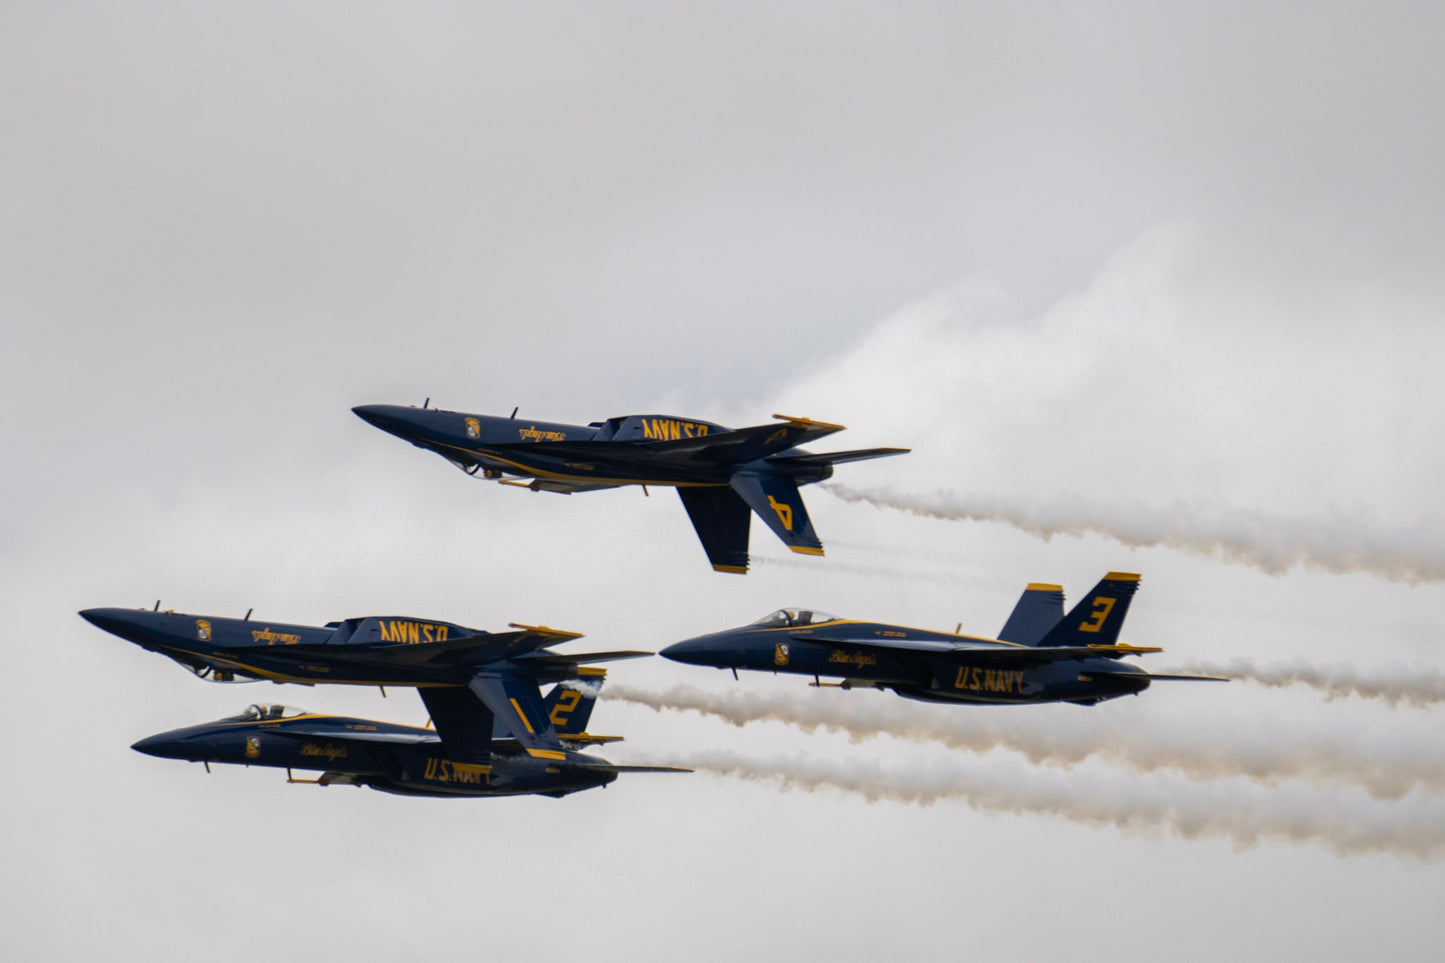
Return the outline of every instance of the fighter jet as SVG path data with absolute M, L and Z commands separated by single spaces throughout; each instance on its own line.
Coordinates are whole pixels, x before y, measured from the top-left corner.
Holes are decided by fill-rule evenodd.
M 901 454 L 909 449 L 881 448 L 814 454 L 797 447 L 841 430 L 843 426 L 779 414 L 777 423 L 732 430 L 710 422 L 660 415 L 623 416 L 579 426 L 498 417 L 460 413 L 422 406 L 362 405 L 352 410 L 368 423 L 443 457 L 467 473 L 535 491 L 573 493 L 631 485 L 676 487 L 713 569 L 735 573 L 747 572 L 750 519 L 754 511 L 793 552 L 820 556 L 824 552 L 799 493 L 799 486 L 831 478 L 835 464 Z
M 257 681 L 417 687 L 454 762 L 479 763 L 489 755 L 488 738 L 496 721 L 533 757 L 559 761 L 567 759 L 554 725 L 543 708 L 538 686 L 575 678 L 591 663 L 651 655 L 633 651 L 558 654 L 545 646 L 581 637 L 578 633 L 512 623 L 512 632 L 490 633 L 451 623 L 403 617 L 353 618 L 317 627 L 161 611 L 95 607 L 79 614 L 98 627 L 175 660 L 204 680 L 219 682 Z
M 255 704 L 239 714 L 210 723 L 160 733 L 135 743 L 132 748 L 149 755 L 205 763 L 223 763 L 286 768 L 289 783 L 363 786 L 395 794 L 452 797 L 539 794 L 556 798 L 611 783 L 622 772 L 687 772 L 673 767 L 619 766 L 576 750 L 585 745 L 615 741 L 621 737 L 588 735 L 585 730 L 600 683 L 601 670 L 590 670 L 593 675 L 578 682 L 557 685 L 543 705 L 562 743 L 561 759 L 538 759 L 524 752 L 521 743 L 496 728 L 486 757 L 478 761 L 459 761 L 436 730 L 362 719 L 311 713 L 281 705 Z M 320 771 L 316 779 L 295 778 L 293 770 Z
M 994 704 L 1061 702 L 1089 705 L 1145 690 L 1152 681 L 1182 679 L 1226 681 L 1219 677 L 1151 674 L 1120 659 L 1163 650 L 1118 643 L 1119 632 L 1141 578 L 1138 574 L 1111 572 L 1065 617 L 1063 590 L 1055 584 L 1029 584 L 997 639 L 847 619 L 803 609 L 781 609 L 749 625 L 680 642 L 662 650 L 662 656 L 681 662 L 736 670 L 747 669 L 813 675 L 812 685 L 890 690 L 903 697 L 925 701 Z M 842 682 L 822 682 L 822 677 L 840 677 Z

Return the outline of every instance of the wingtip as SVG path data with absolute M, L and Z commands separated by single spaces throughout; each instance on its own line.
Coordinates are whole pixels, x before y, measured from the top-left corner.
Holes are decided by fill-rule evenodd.
M 508 627 L 515 629 L 536 634 L 559 638 L 572 639 L 585 637 L 583 633 L 557 629 L 544 625 L 533 625 L 509 622 Z
M 837 431 L 846 430 L 844 425 L 825 422 L 803 417 L 792 416 L 775 412 L 771 417 L 799 426 Z

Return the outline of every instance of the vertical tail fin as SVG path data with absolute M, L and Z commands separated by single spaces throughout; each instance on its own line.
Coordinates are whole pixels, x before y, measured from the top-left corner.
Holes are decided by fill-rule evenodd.
M 694 488 L 678 487 L 678 492 L 713 568 L 719 571 L 742 574 L 747 573 L 751 510 L 744 500 L 729 488 Z
M 1139 587 L 1140 575 L 1131 573 L 1111 572 L 1069 612 L 1067 616 L 1050 630 L 1038 644 L 1044 647 L 1055 646 L 1116 645 L 1131 599 Z
M 1031 583 L 1027 587 L 998 636 L 999 640 L 1030 646 L 1037 646 L 1050 630 L 1064 618 L 1064 594 L 1061 586 L 1041 583 Z
M 753 471 L 739 471 L 730 478 L 730 486 L 747 504 L 792 551 L 804 554 L 824 555 L 823 547 L 814 530 L 796 483 L 793 478 L 769 472 Z
M 510 733 L 496 721 L 493 712 L 466 687 L 420 687 L 416 690 L 427 708 L 436 731 L 442 741 L 447 757 L 456 763 L 485 763 L 490 759 L 492 738 L 506 738 Z
M 559 736 L 577 735 L 585 732 L 606 675 L 606 670 L 582 666 L 579 671 L 580 681 L 559 683 L 548 694 L 544 702 L 544 707 Z

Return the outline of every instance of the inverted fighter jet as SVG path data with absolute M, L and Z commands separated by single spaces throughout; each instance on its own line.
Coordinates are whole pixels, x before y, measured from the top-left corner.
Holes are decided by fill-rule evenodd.
M 844 426 L 780 415 L 777 423 L 737 429 L 701 421 L 656 415 L 623 416 L 580 426 L 452 412 L 423 406 L 363 405 L 352 410 L 373 425 L 443 457 L 467 473 L 532 490 L 571 493 L 634 485 L 676 487 L 712 566 L 720 572 L 747 572 L 750 517 L 755 512 L 793 552 L 820 556 L 824 553 L 797 488 L 832 477 L 834 464 L 905 453 L 909 449 L 881 448 L 813 454 L 797 447 L 841 430 Z
M 1118 643 L 1120 630 L 1141 576 L 1117 572 L 1108 574 L 1066 617 L 1061 586 L 1035 583 L 1028 586 L 997 639 L 840 618 L 807 609 L 782 609 L 749 625 L 676 643 L 662 650 L 662 656 L 685 663 L 736 670 L 747 669 L 812 675 L 813 685 L 890 690 L 906 698 L 928 701 L 997 704 L 1060 702 L 1089 705 L 1145 690 L 1152 681 L 1185 679 L 1227 681 L 1219 677 L 1151 674 L 1120 659 L 1161 650 Z M 841 678 L 840 682 L 821 682 L 823 677 Z
M 611 783 L 622 772 L 685 772 L 689 770 L 670 767 L 620 766 L 576 750 L 594 743 L 615 741 L 620 737 L 588 735 L 584 730 L 600 685 L 600 669 L 597 676 L 555 687 L 543 704 L 561 741 L 561 758 L 538 759 L 524 751 L 520 741 L 496 732 L 484 760 L 459 762 L 436 730 L 369 720 L 311 713 L 278 705 L 256 704 L 239 714 L 215 722 L 160 733 L 135 743 L 132 748 L 149 755 L 206 763 L 225 763 L 286 768 L 289 782 L 361 786 L 396 794 L 457 797 L 539 794 L 556 798 Z M 292 770 L 318 771 L 315 779 L 295 779 Z
M 476 763 L 485 760 L 495 721 L 533 757 L 555 760 L 566 759 L 556 729 L 541 703 L 539 685 L 577 678 L 592 663 L 651 655 L 634 651 L 557 653 L 546 646 L 581 637 L 577 634 L 541 626 L 512 625 L 513 632 L 490 633 L 450 623 L 402 617 L 353 618 L 317 627 L 208 616 L 200 617 L 168 611 L 94 607 L 79 614 L 98 627 L 175 660 L 204 680 L 219 682 L 259 681 L 417 687 L 454 762 Z

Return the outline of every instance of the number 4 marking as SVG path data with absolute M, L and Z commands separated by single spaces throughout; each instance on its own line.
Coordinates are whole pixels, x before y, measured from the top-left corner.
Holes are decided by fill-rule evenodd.
M 768 495 L 768 500 L 769 504 L 777 514 L 785 529 L 791 532 L 793 527 L 793 518 L 792 507 L 786 503 L 779 503 L 772 495 Z

